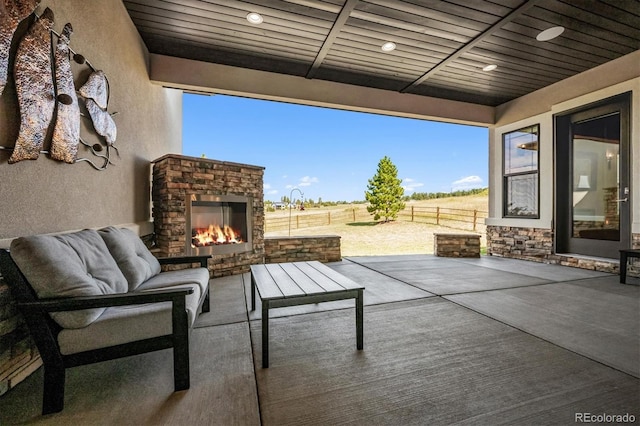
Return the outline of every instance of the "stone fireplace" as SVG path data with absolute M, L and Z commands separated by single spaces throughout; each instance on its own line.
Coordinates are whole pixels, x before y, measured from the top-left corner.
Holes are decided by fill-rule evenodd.
M 264 262 L 264 236 L 263 167 L 170 154 L 153 161 L 153 180 L 152 191 L 154 226 L 158 256 L 173 256 L 207 254 L 214 255 L 209 262 L 209 269 L 212 277 L 222 276 L 248 272 L 250 264 Z

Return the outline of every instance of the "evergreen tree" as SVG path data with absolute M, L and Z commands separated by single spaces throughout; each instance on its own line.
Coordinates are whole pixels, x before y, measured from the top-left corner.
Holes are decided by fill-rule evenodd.
M 385 222 L 396 219 L 399 211 L 405 209 L 405 203 L 403 202 L 404 188 L 401 186 L 402 180 L 397 177 L 398 173 L 397 168 L 392 162 L 390 158 L 386 156 L 379 161 L 376 174 L 369 180 L 365 197 L 370 204 L 367 208 L 368 212 L 374 214 L 374 220 L 378 220 L 382 217 Z

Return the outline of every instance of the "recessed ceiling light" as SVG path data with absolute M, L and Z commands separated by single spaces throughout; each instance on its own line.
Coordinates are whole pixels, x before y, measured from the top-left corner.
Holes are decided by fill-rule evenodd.
M 494 64 L 490 64 L 482 68 L 483 71 L 492 71 L 496 69 L 497 67 L 498 66 Z
M 396 44 L 393 42 L 385 42 L 381 47 L 382 51 L 387 52 L 388 52 L 392 51 L 396 49 Z
M 565 28 L 561 26 L 556 26 L 547 29 L 539 33 L 535 38 L 539 41 L 548 41 L 553 39 L 559 36 L 564 32 Z
M 255 12 L 250 12 L 246 17 L 247 21 L 255 25 L 261 24 L 263 21 L 263 17 L 259 14 Z

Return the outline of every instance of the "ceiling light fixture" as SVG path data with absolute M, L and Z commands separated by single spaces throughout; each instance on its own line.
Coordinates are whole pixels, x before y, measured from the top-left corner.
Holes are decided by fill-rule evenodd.
M 395 50 L 397 46 L 396 45 L 394 42 L 385 42 L 381 47 L 382 51 L 387 52 L 389 52 Z
M 559 36 L 564 32 L 565 28 L 561 26 L 556 26 L 547 29 L 539 33 L 535 38 L 539 41 L 548 41 L 553 39 Z
M 482 68 L 482 70 L 487 72 L 495 70 L 497 67 L 498 66 L 494 64 L 490 64 Z
M 247 21 L 251 23 L 251 24 L 258 25 L 262 23 L 264 19 L 261 15 L 255 12 L 250 12 L 246 17 Z

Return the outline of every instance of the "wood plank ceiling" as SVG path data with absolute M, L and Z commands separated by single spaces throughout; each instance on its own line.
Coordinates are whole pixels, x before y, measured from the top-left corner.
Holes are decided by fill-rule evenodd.
M 269 0 L 123 0 L 124 4 L 150 52 L 165 55 L 396 91 L 495 106 L 640 49 L 640 1 L 634 0 Z M 566 29 L 558 38 L 544 42 L 535 40 L 540 31 L 560 25 Z M 249 12 L 258 12 L 265 20 L 257 26 L 246 19 Z M 386 42 L 394 42 L 397 48 L 385 53 L 380 47 Z M 498 66 L 488 73 L 481 69 L 490 63 Z

